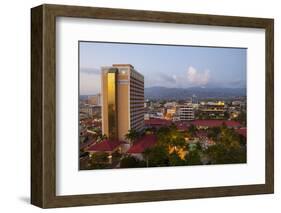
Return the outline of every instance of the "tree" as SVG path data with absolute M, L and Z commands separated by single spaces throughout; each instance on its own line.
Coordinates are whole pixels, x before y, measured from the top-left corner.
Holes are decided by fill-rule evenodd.
M 216 144 L 208 148 L 205 153 L 209 158 L 212 164 L 222 164 L 241 163 L 245 163 L 246 161 L 246 145 L 241 145 L 241 138 L 239 134 L 234 131 L 236 130 L 222 126 L 220 129 L 220 135 L 217 141 L 216 140 Z
M 97 140 L 99 141 L 103 141 L 108 139 L 107 135 L 103 134 L 100 135 L 100 137 L 99 135 Z
M 224 114 L 224 119 L 228 120 L 230 116 L 229 112 L 225 111 Z
M 178 136 L 174 138 L 171 140 L 171 145 L 176 146 L 182 148 L 184 147 L 186 143 L 184 137 L 182 136 Z
M 184 134 L 184 137 L 191 138 L 192 137 L 191 133 L 187 130 L 185 130 L 183 134 Z
M 203 149 L 201 144 L 199 142 L 197 143 L 196 144 L 196 150 L 200 152 L 202 152 Z
M 108 153 L 104 152 L 98 152 L 100 153 L 96 153 L 92 154 L 91 158 L 89 160 L 89 169 L 101 169 L 108 168 L 110 166 L 108 156 L 109 156 Z
M 168 166 L 169 164 L 169 158 L 168 156 L 169 154 L 166 148 L 162 146 L 154 146 L 154 147 L 146 149 L 143 154 L 145 158 L 147 163 L 147 167 L 151 167 Z
M 239 142 L 241 146 L 246 146 L 246 137 L 242 135 L 239 135 Z
M 93 162 L 98 163 L 108 163 L 108 158 L 109 154 L 105 152 L 99 152 L 92 154 L 92 158 L 91 156 Z
M 196 148 L 195 150 L 189 151 L 185 157 L 186 164 L 189 165 L 200 165 L 202 164 L 201 159 L 200 153 Z
M 218 142 L 222 143 L 226 145 L 231 145 L 229 144 L 236 142 L 234 143 L 238 142 L 239 144 L 240 139 L 239 135 L 234 129 L 230 128 L 229 128 L 222 126 L 221 129 L 220 138 L 219 136 Z
M 189 132 L 192 138 L 193 137 L 196 135 L 197 129 L 195 126 L 196 125 L 191 124 L 188 129 Z
M 213 127 L 211 128 L 210 128 L 207 130 L 207 134 L 209 138 L 213 140 L 217 140 L 221 130 L 220 131 L 220 127 Z
M 215 145 L 210 147 L 207 151 L 207 153 L 210 159 L 212 164 L 224 164 L 241 163 L 245 163 L 246 161 L 246 148 L 244 147 L 240 147 L 237 143 L 234 147 L 232 144 L 232 146 L 220 143 L 220 144 Z
M 185 165 L 185 161 L 180 158 L 178 153 L 174 151 L 175 152 L 172 152 L 169 156 L 169 165 L 172 166 L 181 166 Z
M 119 150 L 116 150 L 116 151 L 112 153 L 112 157 L 115 158 L 120 158 L 122 155 Z
M 120 163 L 120 168 L 130 168 L 145 167 L 145 163 L 132 156 L 127 156 L 123 158 Z
M 131 142 L 132 143 L 138 138 L 140 137 L 140 133 L 138 132 L 134 129 L 130 129 L 126 135 L 125 134 L 125 138 Z
M 170 142 L 171 131 L 169 127 L 162 127 L 158 129 L 157 134 L 158 145 L 165 146 L 163 147 L 168 147 Z
M 144 158 L 146 163 L 146 167 L 149 167 L 149 158 L 151 154 L 151 149 L 147 148 L 147 150 L 146 148 L 142 154 Z
M 239 115 L 233 120 L 235 120 L 239 122 L 244 126 L 248 125 L 247 124 L 247 115 L 245 111 L 241 111 Z

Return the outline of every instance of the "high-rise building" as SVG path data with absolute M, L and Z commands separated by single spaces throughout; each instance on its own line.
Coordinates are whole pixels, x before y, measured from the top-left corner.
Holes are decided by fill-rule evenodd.
M 180 105 L 179 108 L 179 116 L 181 121 L 187 121 L 194 120 L 195 115 L 194 114 L 194 110 L 192 104 L 183 104 L 185 105 Z
M 114 64 L 109 67 L 103 67 L 101 76 L 102 80 L 102 132 L 107 135 L 110 139 L 114 139 L 125 140 L 125 135 L 129 130 L 133 129 L 137 131 L 142 131 L 144 127 L 144 77 L 140 73 L 136 71 L 132 65 L 128 64 Z

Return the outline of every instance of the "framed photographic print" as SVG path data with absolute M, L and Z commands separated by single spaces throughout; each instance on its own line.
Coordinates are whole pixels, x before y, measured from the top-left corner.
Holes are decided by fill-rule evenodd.
M 44 208 L 169 200 L 274 193 L 274 32 L 274 19 L 224 16 L 102 8 L 55 5 L 42 5 L 31 9 L 31 93 L 32 119 L 31 164 L 31 204 Z

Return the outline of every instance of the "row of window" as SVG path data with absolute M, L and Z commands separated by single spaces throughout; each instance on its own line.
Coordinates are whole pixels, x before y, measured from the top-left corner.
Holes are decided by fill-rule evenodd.
M 133 114 L 135 114 L 139 112 L 140 114 L 140 112 L 144 112 L 145 111 L 143 106 L 133 106 L 131 105 L 130 109 L 130 113 Z
M 130 80 L 134 82 L 139 82 L 144 83 L 144 78 L 139 79 L 131 75 L 130 78 L 131 76 Z
M 131 120 L 139 120 L 140 118 L 143 119 L 144 117 L 144 113 L 140 113 L 140 114 L 133 115 L 131 116 Z
M 131 84 L 130 87 L 131 91 L 132 89 L 139 90 L 143 91 L 144 89 L 144 85 L 137 85 Z
M 135 95 L 140 95 L 144 96 L 144 94 L 143 90 L 130 90 L 130 96 Z
M 132 102 L 143 102 L 144 104 L 144 98 L 140 98 L 136 97 L 138 98 L 133 97 L 135 98 L 130 98 L 132 104 Z
M 144 124 L 144 122 L 143 121 L 139 121 L 139 122 L 132 123 L 131 125 L 131 129 L 136 129 L 137 130 L 143 128 Z

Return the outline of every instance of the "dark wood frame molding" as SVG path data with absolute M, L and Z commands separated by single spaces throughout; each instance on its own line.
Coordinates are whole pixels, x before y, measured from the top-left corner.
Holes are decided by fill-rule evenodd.
M 107 204 L 139 202 L 172 200 L 198 198 L 260 194 L 274 193 L 274 19 L 208 15 L 164 12 L 87 7 L 55 5 L 42 5 L 31 9 L 31 119 L 31 203 L 43 208 Z M 221 26 L 256 28 L 260 28 L 265 29 L 266 35 L 266 104 L 266 135 L 265 139 L 266 145 L 266 165 L 265 169 L 266 173 L 266 183 L 257 185 L 228 186 L 188 189 L 177 189 L 153 191 L 130 192 L 80 195 L 56 196 L 56 94 L 56 59 L 55 55 L 56 49 L 55 33 L 56 25 L 56 17 L 65 17 L 104 19 L 166 23 L 187 24 Z

